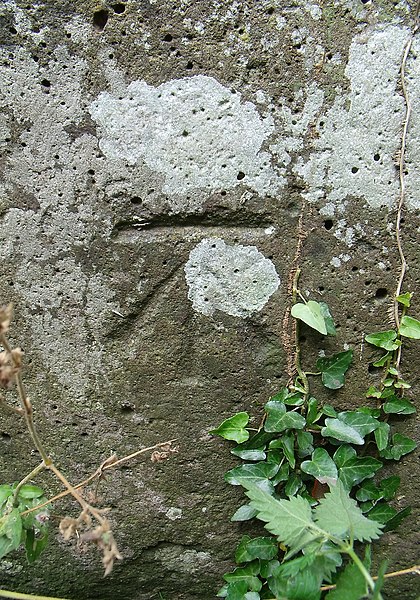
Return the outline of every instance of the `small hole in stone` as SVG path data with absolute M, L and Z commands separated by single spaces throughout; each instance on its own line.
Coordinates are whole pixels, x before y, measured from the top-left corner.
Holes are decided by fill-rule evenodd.
M 353 174 L 357 173 L 359 169 L 357 168 L 359 167 L 354 167 L 356 166 L 352 167 L 351 171 Z
M 99 31 L 102 31 L 105 27 L 107 23 L 108 19 L 108 11 L 103 9 L 97 11 L 95 11 L 93 15 L 93 24 L 95 29 Z
M 369 365 L 368 370 L 369 373 L 373 373 L 377 372 L 377 369 L 379 368 L 372 366 L 374 365 Z
M 126 7 L 125 5 L 121 3 L 118 3 L 113 5 L 111 6 L 116 14 L 121 14 L 125 12 Z
M 130 199 L 130 201 L 131 203 L 137 205 L 142 203 L 142 198 L 140 197 L 135 196 Z
M 11 437 L 8 433 L 4 432 L 2 432 L 1 435 L 2 439 L 7 442 L 10 442 L 11 441 Z
M 374 158 L 375 161 L 379 161 L 380 159 L 380 155 L 377 153 L 376 153 L 373 158 Z
M 388 294 L 388 290 L 385 288 L 378 288 L 375 293 L 375 297 L 379 299 L 381 299 L 385 298 Z
M 51 82 L 49 80 L 45 79 L 44 79 L 41 81 L 41 85 L 47 88 L 49 88 L 51 86 Z
M 168 33 L 169 34 L 167 34 L 163 37 L 163 41 L 167 42 L 171 42 L 173 40 L 173 36 L 172 35 Z
M 121 405 L 121 412 L 124 413 L 129 413 L 133 412 L 135 408 L 134 407 L 133 405 L 126 403 L 125 403 Z
M 88 172 L 89 175 L 94 175 L 95 173 L 96 172 L 92 169 L 89 169 Z
M 356 272 L 360 269 L 356 266 L 353 266 L 352 269 L 353 272 Z
M 17 30 L 13 27 L 10 27 L 9 30 L 12 35 L 16 35 L 17 34 Z
M 190 133 L 186 130 L 185 129 L 182 133 L 183 138 L 184 137 L 187 137 L 189 134 Z
M 333 222 L 331 219 L 328 219 L 324 221 L 324 228 L 328 230 L 330 230 L 333 226 L 334 223 Z
M 221 193 L 222 196 L 226 196 L 227 192 L 224 190 L 222 190 Z
M 269 7 L 271 8 L 268 8 L 266 12 L 268 15 L 272 15 L 275 11 L 274 7 Z
M 187 69 L 189 70 L 193 68 L 193 63 L 190 61 L 189 61 L 186 66 L 186 70 Z
M 235 270 L 234 268 L 234 273 L 239 273 L 239 269 L 237 267 Z
M 241 170 L 237 175 L 237 179 L 240 180 L 244 179 L 245 177 L 245 172 L 244 174 Z

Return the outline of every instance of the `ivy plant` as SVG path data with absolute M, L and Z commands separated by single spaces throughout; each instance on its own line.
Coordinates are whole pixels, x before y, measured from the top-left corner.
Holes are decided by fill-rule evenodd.
M 318 377 L 327 389 L 336 390 L 344 386 L 346 373 L 352 363 L 353 353 L 351 349 L 317 359 L 314 372 L 303 371 L 300 360 L 299 329 L 301 322 L 323 335 L 336 336 L 336 328 L 328 304 L 311 300 L 294 303 L 290 313 L 295 319 L 296 377 L 267 401 L 261 425 L 256 429 L 249 426 L 250 418 L 247 412 L 240 412 L 228 418 L 211 432 L 236 443 L 231 452 L 243 462 L 226 473 L 225 480 L 232 485 L 243 487 L 248 500 L 232 515 L 232 521 L 247 521 L 255 517 L 264 522 L 266 528 L 274 537 L 243 537 L 235 554 L 237 569 L 224 575 L 225 583 L 218 595 L 229 600 L 279 599 L 284 600 L 356 600 L 367 598 L 380 600 L 386 565 L 381 565 L 376 581 L 371 575 L 370 544 L 384 532 L 395 528 L 410 512 L 409 506 L 397 511 L 392 504 L 400 484 L 399 476 L 381 477 L 380 473 L 386 463 L 399 460 L 417 446 L 412 439 L 398 432 L 392 432 L 392 415 L 409 415 L 415 412 L 414 404 L 405 395 L 410 386 L 400 375 L 401 348 L 405 338 L 420 339 L 420 321 L 404 314 L 410 305 L 411 293 L 397 298 L 404 310 L 398 329 L 369 334 L 364 339 L 382 352 L 372 365 L 384 369 L 380 384 L 369 388 L 365 394 L 366 404 L 351 410 L 340 411 L 310 394 L 310 377 Z M 296 273 L 294 299 L 298 295 Z

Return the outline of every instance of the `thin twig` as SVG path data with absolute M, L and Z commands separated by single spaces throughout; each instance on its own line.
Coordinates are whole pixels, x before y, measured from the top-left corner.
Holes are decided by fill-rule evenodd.
M 409 568 L 393 572 L 387 573 L 383 577 L 387 579 L 403 575 L 412 574 L 420 575 L 420 565 L 416 565 Z M 321 591 L 331 590 L 336 588 L 336 585 L 328 585 L 320 587 Z M 372 579 L 376 581 L 378 578 L 378 576 L 373 576 Z
M 93 474 L 83 481 L 73 486 L 73 490 L 79 490 L 87 485 L 97 477 L 100 477 L 103 472 L 146 452 L 151 451 L 170 444 L 176 441 L 176 438 L 171 440 L 153 445 L 153 446 L 142 449 L 113 462 L 109 462 L 109 458 L 104 461 Z M 56 495 L 42 504 L 36 506 L 21 513 L 22 516 L 46 506 L 70 494 L 71 492 L 68 488 L 66 490 Z
M 0 597 L 12 599 L 17 600 L 66 600 L 66 599 L 54 597 L 35 595 L 21 593 L 4 590 L 0 590 Z

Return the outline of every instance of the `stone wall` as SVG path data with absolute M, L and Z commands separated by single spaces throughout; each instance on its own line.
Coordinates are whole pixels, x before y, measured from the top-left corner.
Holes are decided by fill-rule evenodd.
M 241 502 L 241 493 L 223 482 L 223 472 L 235 464 L 226 444 L 211 437 L 207 432 L 238 410 L 249 410 L 258 420 L 263 404 L 287 378 L 281 324 L 289 298 L 287 283 L 297 244 L 299 215 L 306 235 L 300 257 L 302 291 L 329 303 L 339 327 L 339 336 L 331 341 L 308 335 L 304 346 L 309 355 L 353 346 L 356 358 L 346 391 L 331 392 L 327 399 L 339 408 L 351 408 L 363 401 L 363 391 L 377 376 L 366 369 L 371 352 L 363 344 L 363 334 L 383 326 L 400 266 L 393 232 L 399 185 L 395 164 L 406 110 L 398 79 L 402 53 L 410 32 L 410 5 L 404 0 L 243 0 L 129 0 L 125 1 L 63 0 L 4 0 L 0 8 L 0 171 L 1 299 L 15 304 L 16 318 L 13 341 L 22 345 L 26 356 L 25 378 L 41 432 L 61 468 L 76 481 L 88 475 L 114 451 L 119 457 L 168 438 L 178 438 L 179 454 L 160 464 L 139 460 L 112 474 L 101 488 L 104 504 L 112 507 L 112 520 L 124 560 L 105 581 L 97 554 L 82 553 L 57 537 L 40 567 L 26 565 L 21 555 L 10 555 L 0 563 L 1 587 L 86 600 L 205 600 L 213 598 L 232 560 L 235 543 L 247 529 L 228 520 Z M 406 285 L 413 290 L 419 278 L 418 234 L 420 114 L 417 106 L 409 129 L 403 238 L 410 267 Z M 1 482 L 20 478 L 36 463 L 22 423 L 4 413 L 0 414 Z M 416 563 L 417 533 L 412 521 L 384 537 L 378 546 L 393 570 Z M 417 457 L 414 452 L 400 463 L 401 506 L 416 505 L 420 496 Z M 415 109 L 420 97 L 419 40 L 415 41 L 407 66 L 408 87 Z M 411 578 L 388 586 L 388 599 L 418 597 Z M 405 355 L 404 371 L 414 379 L 419 367 L 414 345 Z M 415 418 L 400 422 L 401 430 L 413 435 Z M 62 503 L 56 511 L 62 513 L 72 505 Z

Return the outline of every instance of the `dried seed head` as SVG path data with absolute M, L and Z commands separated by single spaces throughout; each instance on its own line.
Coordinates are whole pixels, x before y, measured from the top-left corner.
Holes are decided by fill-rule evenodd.
M 7 304 L 9 305 L 0 307 L 0 334 L 6 334 L 9 329 L 10 323 L 13 317 L 13 304 Z
M 151 457 L 151 461 L 154 462 L 161 462 L 167 459 L 171 454 L 176 453 L 178 452 L 179 448 L 177 447 L 172 447 L 171 443 L 169 443 L 163 446 L 162 446 L 160 450 L 157 450 L 152 453 Z

